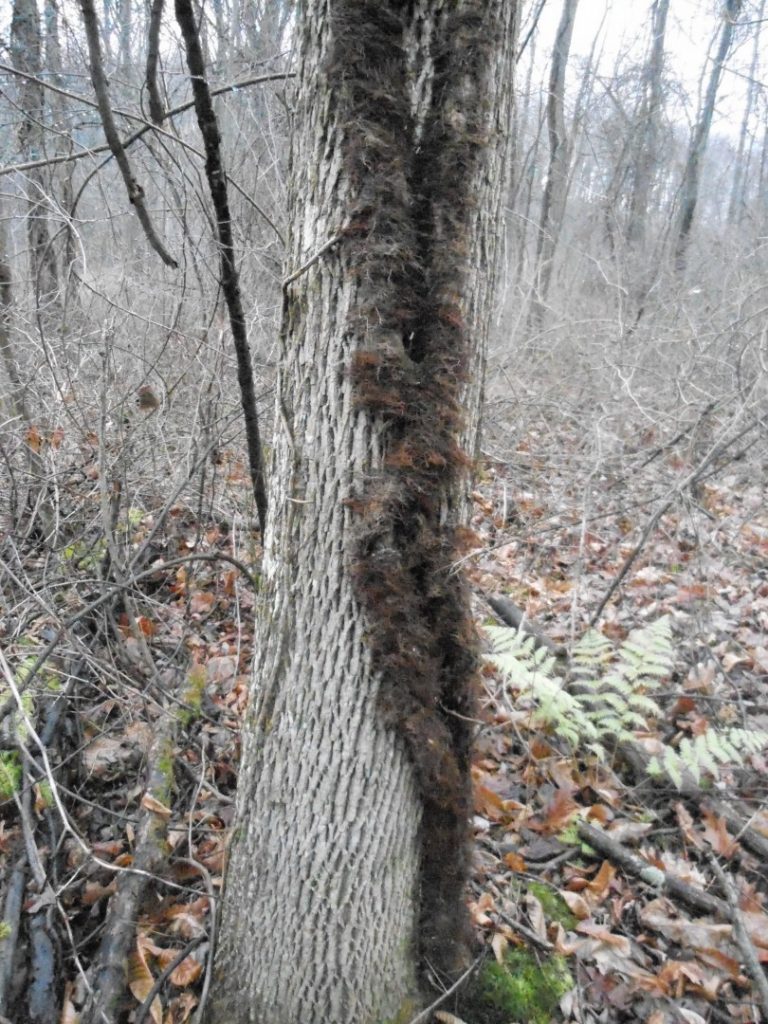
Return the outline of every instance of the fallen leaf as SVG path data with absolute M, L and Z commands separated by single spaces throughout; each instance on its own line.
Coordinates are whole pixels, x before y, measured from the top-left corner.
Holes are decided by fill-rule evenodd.
M 141 801 L 141 806 L 147 810 L 165 819 L 169 819 L 172 813 L 171 809 L 162 803 L 149 793 L 145 793 Z
M 128 956 L 128 987 L 132 994 L 139 1004 L 142 1004 L 149 994 L 154 984 L 154 978 L 148 965 L 145 947 L 139 935 L 137 939 L 136 949 Z M 155 1024 L 163 1024 L 163 1013 L 161 1000 L 158 995 L 151 1004 L 150 1015 Z
M 703 809 L 702 814 L 704 825 L 703 834 L 705 839 L 719 856 L 730 859 L 739 848 L 739 844 L 729 833 L 724 819 L 718 816 L 708 809 Z

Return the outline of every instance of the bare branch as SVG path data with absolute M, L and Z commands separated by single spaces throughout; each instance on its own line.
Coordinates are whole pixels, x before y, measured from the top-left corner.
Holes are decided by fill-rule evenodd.
M 117 162 L 125 183 L 129 200 L 136 210 L 137 215 L 149 243 L 165 264 L 175 269 L 179 266 L 177 261 L 167 252 L 155 231 L 145 205 L 143 188 L 134 177 L 118 132 L 109 100 L 108 83 L 102 63 L 98 21 L 93 0 L 80 0 L 89 53 L 91 78 L 97 99 L 99 111 L 107 142 Z
M 217 230 L 220 249 L 220 282 L 227 305 L 237 362 L 237 373 L 245 426 L 251 477 L 262 536 L 265 532 L 267 513 L 266 483 L 251 359 L 234 250 L 232 223 L 228 200 L 226 175 L 223 168 L 220 149 L 221 138 L 209 88 L 205 75 L 205 65 L 191 0 L 176 0 L 176 17 L 183 36 L 193 92 L 196 114 L 206 153 L 206 173 L 217 222 Z
M 164 0 L 152 0 L 148 33 L 148 44 L 146 70 L 146 81 L 149 103 L 150 116 L 155 125 L 160 125 L 165 117 L 164 105 L 160 93 L 157 78 L 157 74 L 159 55 L 159 38 L 164 4 Z

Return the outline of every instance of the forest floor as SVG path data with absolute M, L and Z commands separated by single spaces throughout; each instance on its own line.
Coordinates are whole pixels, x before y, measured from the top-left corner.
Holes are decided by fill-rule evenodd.
M 705 764 L 697 778 L 647 774 L 647 757 L 718 730 L 768 731 L 768 489 L 764 468 L 735 450 L 700 474 L 690 437 L 665 441 L 648 432 L 619 458 L 588 462 L 578 432 L 541 423 L 517 438 L 512 452 L 487 451 L 473 500 L 473 538 L 464 560 L 481 630 L 497 620 L 487 600 L 499 598 L 557 650 L 551 670 L 571 685 L 570 651 L 592 622 L 618 648 L 635 629 L 669 618 L 674 662 L 653 697 L 663 711 L 596 756 L 542 722 L 540 702 L 495 667 L 487 640 L 474 765 L 476 853 L 470 905 L 479 936 L 493 958 L 532 957 L 555 1001 L 549 1011 L 520 1004 L 519 1021 L 746 1023 L 768 1019 L 768 994 L 760 964 L 768 962 L 768 777 L 762 752 L 743 746 Z M 3 862 L 4 941 L 0 946 L 0 1014 L 11 1020 L 76 1022 L 84 1006 L 110 992 L 119 1019 L 171 1024 L 200 1020 L 208 990 L 215 933 L 214 899 L 220 889 L 237 780 L 240 728 L 249 686 L 259 545 L 243 514 L 204 516 L 179 501 L 163 517 L 131 509 L 118 543 L 142 557 L 134 564 L 142 595 L 104 603 L 98 583 L 111 556 L 101 541 L 78 541 L 57 561 L 4 558 L 19 587 L 2 609 L 6 748 L 0 753 L 0 858 Z M 223 452 L 216 472 L 230 508 L 244 508 L 249 480 L 236 456 Z M 90 965 L 112 961 L 128 956 L 130 994 Z M 560 982 L 547 981 L 550 962 L 557 962 Z M 445 1003 L 436 1019 L 458 1021 Z M 38 578 L 56 598 L 46 606 Z M 9 721 L 20 740 L 8 741 Z

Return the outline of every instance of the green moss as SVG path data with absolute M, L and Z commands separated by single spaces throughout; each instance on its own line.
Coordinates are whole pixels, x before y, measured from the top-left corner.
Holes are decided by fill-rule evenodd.
M 577 921 L 562 896 L 546 884 L 530 881 L 527 885 L 528 890 L 540 903 L 547 919 L 560 923 L 567 931 L 575 928 Z
M 3 920 L 0 923 L 0 941 L 7 939 L 11 934 L 12 930 L 11 925 L 7 921 Z
M 22 778 L 22 769 L 18 755 L 15 751 L 1 751 L 0 756 L 0 800 L 7 800 L 20 790 Z
M 574 982 L 564 957 L 557 955 L 547 959 L 538 956 L 525 947 L 508 952 L 502 965 L 495 961 L 486 964 L 470 984 L 460 1006 L 460 1015 L 474 1024 L 551 1024 L 560 1000 L 573 986 Z
M 177 717 L 181 725 L 185 727 L 200 716 L 206 680 L 206 672 L 204 666 L 195 664 L 188 672 L 186 684 L 182 689 L 180 696 L 181 705 L 178 710 Z
M 162 783 L 158 786 L 154 787 L 154 797 L 164 804 L 169 804 L 172 795 L 174 772 L 174 768 L 173 745 L 169 743 L 165 745 L 165 750 L 158 758 L 156 762 L 156 771 L 162 778 Z
M 58 673 L 47 667 L 41 667 L 36 676 L 50 692 L 58 692 L 61 688 L 61 682 Z M 38 655 L 30 654 L 23 659 L 16 668 L 16 678 L 18 683 L 24 685 L 38 661 Z M 22 696 L 22 701 L 29 695 L 29 701 L 33 701 L 31 695 L 26 694 Z M 30 712 L 33 706 L 30 702 L 30 707 L 24 709 Z

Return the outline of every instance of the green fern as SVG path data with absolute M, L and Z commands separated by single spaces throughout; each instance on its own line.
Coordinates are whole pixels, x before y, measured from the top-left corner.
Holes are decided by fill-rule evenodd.
M 487 627 L 493 646 L 493 660 L 514 688 L 534 701 L 534 721 L 558 735 L 575 750 L 582 749 L 605 758 L 607 745 L 632 740 L 636 731 L 648 731 L 651 720 L 659 718 L 662 712 L 652 695 L 671 671 L 674 655 L 670 620 L 666 617 L 631 633 L 616 652 L 606 637 L 592 629 L 575 646 L 570 659 L 577 693 L 567 692 L 553 673 L 555 661 L 544 648 L 537 647 L 534 638 L 509 628 Z M 665 775 L 680 789 L 686 771 L 699 783 L 704 771 L 716 779 L 723 766 L 743 764 L 745 757 L 768 747 L 768 732 L 733 728 L 726 730 L 711 729 L 694 739 L 684 738 L 677 749 L 668 746 L 647 765 L 650 774 Z

